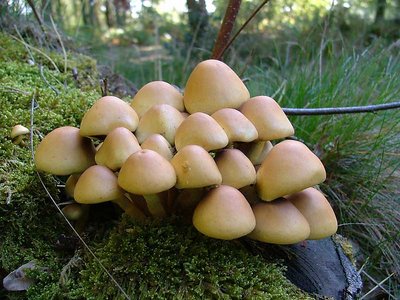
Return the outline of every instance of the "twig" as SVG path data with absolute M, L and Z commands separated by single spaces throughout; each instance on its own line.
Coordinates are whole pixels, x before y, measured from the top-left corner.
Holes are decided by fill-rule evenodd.
M 369 291 L 360 298 L 360 300 L 364 299 L 375 290 L 379 287 L 381 287 L 382 284 L 393 276 L 396 273 L 392 273 L 380 282 L 376 284 L 376 286 Z
M 111 274 L 105 267 L 100 260 L 91 249 L 76 230 L 71 223 L 64 214 L 47 188 L 39 172 L 37 170 L 36 173 L 39 180 L 46 193 L 58 211 L 63 217 L 68 225 L 84 246 L 87 250 L 90 253 L 101 268 L 108 276 L 113 282 L 124 296 L 126 299 L 130 300 L 129 296 L 124 290 L 121 286 Z M 33 138 L 34 116 L 34 109 L 37 107 L 35 97 L 35 92 L 32 96 L 31 104 L 30 119 L 30 144 L 32 161 L 34 161 L 35 154 L 34 153 Z
M 28 4 L 31 8 L 35 16 L 35 17 L 38 22 L 43 33 L 44 34 L 46 34 L 46 30 L 45 30 L 43 22 L 41 18 L 36 9 L 34 2 L 31 0 L 26 0 Z
M 344 114 L 350 114 L 359 113 L 374 112 L 384 110 L 396 109 L 400 108 L 400 102 L 392 102 L 390 103 L 381 104 L 375 105 L 358 106 L 350 107 L 342 107 L 320 108 L 282 108 L 286 115 L 321 115 Z
M 61 45 L 64 58 L 64 72 L 66 75 L 67 71 L 67 54 L 61 37 L 58 31 L 57 30 L 56 26 L 51 15 L 50 14 L 50 18 L 52 25 L 52 26 L 56 34 L 60 44 Z
M 45 53 L 39 49 L 36 48 L 30 45 L 23 40 L 21 40 L 16 37 L 12 35 L 10 35 L 12 38 L 24 44 L 25 46 L 30 48 L 31 49 L 36 51 L 41 54 L 50 61 L 56 71 L 57 70 L 59 73 L 60 71 L 57 66 L 51 58 Z
M 388 294 L 388 296 L 392 297 L 393 299 L 397 298 L 395 296 L 391 294 L 388 290 L 379 283 L 371 276 L 363 270 L 362 269 L 362 274 L 363 274 L 375 284 L 379 286 L 384 292 Z
M 35 63 L 35 60 L 32 53 L 29 48 L 25 43 L 24 46 L 28 53 L 33 63 Z M 17 33 L 20 38 L 20 39 L 24 41 L 24 40 L 18 29 L 16 25 L 14 25 L 14 29 L 15 29 Z
M 229 41 L 234 25 L 235 21 L 241 5 L 241 0 L 230 0 L 227 6 L 224 17 L 218 35 L 217 39 L 214 45 L 214 48 L 212 52 L 212 58 L 217 59 L 221 59 L 224 49 L 226 45 Z
M 227 49 L 228 49 L 235 40 L 243 30 L 257 14 L 263 7 L 265 5 L 270 1 L 268 0 L 264 0 L 256 9 L 245 22 L 239 29 L 235 34 L 229 41 L 222 49 L 220 52 L 219 56 L 222 57 Z M 215 58 L 218 59 L 220 58 Z
M 40 70 L 40 74 L 42 78 L 49 87 L 54 91 L 56 95 L 59 95 L 60 93 L 60 91 L 50 84 L 48 80 L 45 77 L 43 71 L 43 67 L 41 64 L 39 68 Z

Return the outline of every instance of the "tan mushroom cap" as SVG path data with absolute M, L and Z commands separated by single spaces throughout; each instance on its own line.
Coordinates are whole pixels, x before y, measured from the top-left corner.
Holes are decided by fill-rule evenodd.
M 176 132 L 175 139 L 175 146 L 178 151 L 182 148 L 187 145 L 198 145 L 202 147 L 207 151 L 219 149 L 223 148 L 227 145 L 229 141 L 227 136 L 225 132 L 221 126 L 210 116 L 204 113 L 198 112 L 191 115 L 184 120 L 178 128 Z
M 122 127 L 117 127 L 110 132 L 105 139 L 102 145 L 96 153 L 95 158 L 97 164 L 105 166 L 114 171 L 120 169 L 123 164 L 129 156 L 137 151 L 142 150 L 136 138 L 132 132 L 126 128 Z
M 78 128 L 68 126 L 55 129 L 45 136 L 38 146 L 35 153 L 35 165 L 38 170 L 57 175 L 68 175 L 82 172 L 95 163 L 95 149 L 92 142 L 89 138 L 82 137 Z
M 188 188 L 197 188 L 221 184 L 222 178 L 217 166 L 214 160 L 206 150 L 197 145 L 187 145 L 178 151 L 172 159 L 171 162 L 175 170 L 177 177 L 176 187 L 179 189 Z
M 141 145 L 142 149 L 147 149 L 152 150 L 158 153 L 162 156 L 169 161 L 170 160 L 171 160 L 174 154 L 173 153 L 173 148 L 170 144 L 165 138 L 165 137 L 159 134 L 153 134 L 146 138 L 146 139 Z
M 67 217 L 68 220 L 73 221 L 79 220 L 85 214 L 85 210 L 82 206 L 81 204 L 76 203 L 72 203 L 67 205 L 62 209 L 63 214 Z
M 155 151 L 145 149 L 136 152 L 133 154 L 126 160 L 121 169 L 118 176 L 118 183 L 123 189 L 131 193 L 140 195 L 155 194 L 169 189 L 175 185 L 176 181 L 176 175 L 173 166 L 163 157 Z
M 202 112 L 210 115 L 222 108 L 238 108 L 251 97 L 246 87 L 241 80 L 229 66 L 218 60 L 209 59 L 199 63 L 192 72 L 189 77 L 185 88 L 183 101 L 186 109 L 189 113 Z
M 285 140 L 275 145 L 264 160 L 257 172 L 257 190 L 260 198 L 266 201 L 274 200 L 274 199 L 298 192 L 306 188 L 313 186 L 322 182 L 326 179 L 326 174 L 325 169 L 319 158 L 302 143 L 294 140 Z
M 30 133 L 30 130 L 27 128 L 19 124 L 14 126 L 13 125 L 10 135 L 13 143 L 17 145 L 20 144 L 23 140 L 23 136 Z
M 115 200 L 123 197 L 124 191 L 119 187 L 117 177 L 111 170 L 104 166 L 94 165 L 89 168 L 84 172 L 80 176 L 78 181 L 75 186 L 74 195 L 76 202 L 83 204 L 92 204 Z
M 301 212 L 308 222 L 310 226 L 310 236 L 307 238 L 314 240 L 328 237 L 336 233 L 338 226 L 335 214 L 329 202 L 321 192 L 314 188 L 308 188 L 304 190 L 288 196 L 286 198 Z
M 65 191 L 68 196 L 72 198 L 74 198 L 74 192 L 76 185 L 81 174 L 73 174 L 69 176 L 65 183 Z
M 222 184 L 234 187 L 238 189 L 248 185 L 254 184 L 256 180 L 256 172 L 254 167 L 250 160 L 238 149 L 224 149 L 223 151 L 219 152 L 215 159 L 218 168 L 222 176 Z
M 266 96 L 259 96 L 251 98 L 240 107 L 240 111 L 254 124 L 258 132 L 258 140 L 271 140 L 284 138 L 294 134 L 294 128 L 281 108 L 275 100 Z
M 175 87 L 168 83 L 163 81 L 152 81 L 143 86 L 137 93 L 134 97 L 131 103 L 132 108 L 136 111 L 139 117 L 142 117 L 148 109 L 154 105 L 161 104 L 167 104 L 172 106 L 179 111 L 184 111 L 183 98 L 182 94 L 178 91 Z
M 267 243 L 278 244 L 292 244 L 300 242 L 308 238 L 310 232 L 310 228 L 308 222 L 296 207 L 288 200 L 282 198 L 272 202 L 266 203 L 266 202 L 257 204 L 253 206 L 253 210 L 256 220 L 256 224 L 255 228 L 248 236 L 252 239 Z
M 272 150 L 273 146 L 271 142 L 269 141 L 254 141 L 256 142 L 248 143 L 244 143 L 239 146 L 239 148 L 249 159 L 255 166 L 261 164 L 267 156 L 270 151 Z
M 171 145 L 175 145 L 175 136 L 177 129 L 185 119 L 179 111 L 175 108 L 167 104 L 157 104 L 159 105 L 154 105 L 146 111 L 146 112 L 141 118 L 135 134 L 139 142 L 139 143 L 143 143 L 146 138 L 153 134 L 160 134 L 164 136 Z
M 229 186 L 222 185 L 209 191 L 205 197 L 200 201 L 195 210 L 193 216 L 193 225 L 198 231 L 209 237 L 226 240 L 232 240 L 246 235 L 252 231 L 255 227 L 256 223 L 255 217 L 249 204 L 241 193 L 236 189 Z
M 235 109 L 229 108 L 224 108 L 217 111 L 211 115 L 218 123 L 224 130 L 228 137 L 229 143 L 236 142 L 250 142 L 255 140 L 258 138 L 258 134 L 257 130 L 253 124 L 239 111 Z
M 96 101 L 90 109 L 86 112 L 81 121 L 80 130 L 80 134 L 83 136 L 105 136 L 114 129 L 118 127 L 124 127 L 128 129 L 132 132 L 136 130 L 139 120 L 138 115 L 130 105 L 124 101 L 114 96 L 105 96 Z

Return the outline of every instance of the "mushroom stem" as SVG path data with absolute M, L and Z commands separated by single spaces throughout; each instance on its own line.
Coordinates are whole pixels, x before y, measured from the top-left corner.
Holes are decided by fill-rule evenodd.
M 163 193 L 160 193 L 156 194 L 151 194 L 143 195 L 146 201 L 148 209 L 152 216 L 161 218 L 166 216 L 166 212 L 162 202 L 164 201 Z
M 132 217 L 137 220 L 143 221 L 146 217 L 142 211 L 132 202 L 126 197 L 123 194 L 122 196 L 112 201 L 115 203 L 119 206 L 124 210 L 126 214 Z

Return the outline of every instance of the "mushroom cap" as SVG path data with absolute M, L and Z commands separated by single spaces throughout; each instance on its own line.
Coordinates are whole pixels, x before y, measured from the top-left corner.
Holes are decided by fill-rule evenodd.
M 190 75 L 186 84 L 183 100 L 185 108 L 189 113 L 202 112 L 208 114 L 212 114 L 218 110 L 224 108 L 238 108 L 251 97 L 246 87 L 241 80 L 229 66 L 218 60 L 209 59 L 202 62 L 197 65 Z
M 269 141 L 254 141 L 256 142 L 248 143 L 240 145 L 240 150 L 244 152 L 245 154 L 253 164 L 254 165 L 258 165 L 262 164 L 262 163 L 267 156 L 270 151 L 273 147 L 272 143 Z
M 95 158 L 97 164 L 105 166 L 114 171 L 120 169 L 123 164 L 129 156 L 137 151 L 142 150 L 136 138 L 132 132 L 128 129 L 124 127 L 117 127 L 110 132 L 105 139 L 102 145 L 96 153 Z
M 337 220 L 334 212 L 329 202 L 321 192 L 314 188 L 307 188 L 307 189 L 285 197 L 301 212 L 308 222 L 310 226 L 310 236 L 307 238 L 314 240 L 328 237 L 336 233 L 338 226 Z
M 228 137 L 229 143 L 236 142 L 250 142 L 255 140 L 258 138 L 258 134 L 257 130 L 253 124 L 239 111 L 235 109 L 229 108 L 224 108 L 217 111 L 211 115 L 218 123 L 224 130 Z
M 229 186 L 222 185 L 209 191 L 205 197 L 200 202 L 195 209 L 193 216 L 193 225 L 198 231 L 209 237 L 226 240 L 232 240 L 246 235 L 252 231 L 255 227 L 256 223 L 255 217 L 249 204 L 242 194 L 236 189 Z
M 77 182 L 81 174 L 77 173 L 79 174 L 73 174 L 68 177 L 65 183 L 65 191 L 68 196 L 72 198 L 74 198 L 74 192 L 76 185 Z
M 222 184 L 234 187 L 238 189 L 248 185 L 254 184 L 256 180 L 256 172 L 254 167 L 250 160 L 238 149 L 224 149 L 216 155 L 215 161 L 220 172 L 222 176 Z
M 154 105 L 159 104 L 166 104 L 170 105 L 174 107 L 179 111 L 184 111 L 183 98 L 182 94 L 178 91 L 175 87 L 168 83 L 163 81 L 153 81 L 146 84 L 137 92 L 132 101 L 131 105 L 137 113 L 140 118 L 144 115 L 146 111 Z
M 281 108 L 275 100 L 266 96 L 259 96 L 251 98 L 240 107 L 240 111 L 254 124 L 258 132 L 258 140 L 271 140 L 284 138 L 294 134 L 294 128 Z
M 10 135 L 11 139 L 14 139 L 19 136 L 22 135 L 28 134 L 30 131 L 29 129 L 19 124 L 12 127 L 11 133 Z
M 80 219 L 84 214 L 84 209 L 81 204 L 76 203 L 72 203 L 67 205 L 62 209 L 63 214 L 67 217 L 68 220 L 75 221 Z
M 94 165 L 87 169 L 86 171 L 82 173 L 75 187 L 74 194 L 75 201 L 82 204 L 94 204 L 109 201 L 115 200 L 123 196 L 123 190 L 118 186 L 118 182 L 117 177 L 111 170 L 104 166 L 98 165 Z
M 176 176 L 174 168 L 166 159 L 156 152 L 148 149 L 144 149 L 134 153 L 126 160 L 121 169 L 118 176 L 118 183 L 123 189 L 131 193 L 141 195 L 155 194 L 172 188 L 176 182 Z
M 90 109 L 86 112 L 81 121 L 80 130 L 80 134 L 83 136 L 104 136 L 117 127 L 124 127 L 128 129 L 132 132 L 136 130 L 139 120 L 138 115 L 130 105 L 124 101 L 114 96 L 105 96 L 96 101 Z
M 178 151 L 172 159 L 171 162 L 175 170 L 177 177 L 176 187 L 179 189 L 186 188 L 197 188 L 221 184 L 222 178 L 217 166 L 213 159 L 205 149 L 197 145 L 187 145 Z
M 170 160 L 172 159 L 173 155 L 173 148 L 170 144 L 165 138 L 165 137 L 159 134 L 153 134 L 149 136 L 148 136 L 145 141 L 141 144 L 142 149 L 147 149 L 152 150 L 158 153 L 162 156 L 169 161 Z
M 82 137 L 78 128 L 68 126 L 55 129 L 45 136 L 36 149 L 35 156 L 35 165 L 38 170 L 57 175 L 68 175 L 82 172 L 95 163 L 95 149 L 92 142 L 89 138 Z
M 267 243 L 278 244 L 292 244 L 300 242 L 308 238 L 310 232 L 310 228 L 308 222 L 296 207 L 288 200 L 282 198 L 271 202 L 265 202 L 256 204 L 252 207 L 256 220 L 256 224 L 255 228 L 248 236 L 252 239 Z
M 207 151 L 219 149 L 223 148 L 227 145 L 229 140 L 225 132 L 221 126 L 210 116 L 204 113 L 198 112 L 189 116 L 181 123 L 176 132 L 175 139 L 175 146 L 178 151 L 182 148 L 187 145 L 198 145 L 202 147 Z
M 160 134 L 164 136 L 171 145 L 175 145 L 175 136 L 177 129 L 183 121 L 185 119 L 179 111 L 175 108 L 167 104 L 157 104 L 159 105 L 154 105 L 146 111 L 141 118 L 135 134 L 140 144 L 149 136 L 153 134 Z
M 317 156 L 306 146 L 300 142 L 292 140 L 285 140 L 275 145 L 262 163 L 257 172 L 257 179 L 256 184 L 259 197 L 266 201 L 273 200 L 280 197 L 298 192 L 304 189 L 323 182 L 326 178 L 326 174 L 324 166 Z

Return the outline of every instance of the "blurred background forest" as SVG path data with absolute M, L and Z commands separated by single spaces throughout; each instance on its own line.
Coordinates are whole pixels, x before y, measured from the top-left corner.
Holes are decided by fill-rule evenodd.
M 250 22 L 224 55 L 223 60 L 243 78 L 252 96 L 261 95 L 273 96 L 283 107 L 333 107 L 378 104 L 399 101 L 400 89 L 400 0 L 271 0 Z M 210 57 L 228 1 L 212 0 L 179 0 L 175 1 L 155 0 L 128 1 L 124 0 L 17 0 L 0 1 L 0 27 L 13 35 L 15 40 L 24 40 L 42 49 L 83 53 L 96 58 L 99 69 L 107 69 L 109 74 L 117 73 L 129 79 L 131 88 L 126 95 L 131 95 L 146 83 L 153 80 L 164 80 L 183 89 L 188 76 L 197 63 Z M 294 116 L 290 118 L 296 129 L 296 137 L 303 141 L 321 158 L 329 174 L 326 182 L 321 187 L 331 201 L 339 220 L 339 233 L 349 237 L 353 244 L 358 269 L 365 282 L 364 299 L 399 299 L 400 249 L 400 159 L 400 118 L 399 109 L 375 114 L 362 114 L 342 116 Z M 242 0 L 233 33 L 245 22 L 262 1 Z M 109 78 L 110 86 L 117 79 Z

